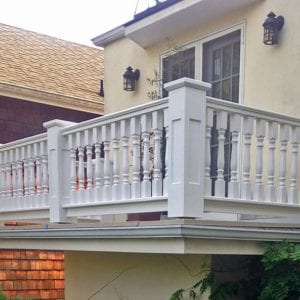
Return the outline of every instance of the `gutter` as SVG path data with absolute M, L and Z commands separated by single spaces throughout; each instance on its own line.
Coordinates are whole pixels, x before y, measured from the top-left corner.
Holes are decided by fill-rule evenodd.
M 93 227 L 74 227 L 52 228 L 47 226 L 36 228 L 31 228 L 27 227 L 23 229 L 18 228 L 14 229 L 0 229 L 0 239 L 40 240 L 47 239 L 55 240 L 56 239 L 97 239 L 95 240 L 104 239 L 161 239 L 163 240 L 172 238 L 187 239 L 231 240 L 264 242 L 262 241 L 279 241 L 285 239 L 294 242 L 300 242 L 300 228 L 287 228 L 283 229 L 273 228 L 263 228 L 251 227 L 253 228 L 238 227 L 194 225 L 184 224 L 176 224 L 178 225 L 134 226 L 115 226 Z

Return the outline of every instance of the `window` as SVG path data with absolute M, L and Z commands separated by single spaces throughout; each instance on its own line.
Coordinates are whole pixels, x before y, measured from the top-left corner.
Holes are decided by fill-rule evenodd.
M 240 60 L 240 30 L 234 32 L 221 37 L 206 43 L 203 46 L 203 63 L 202 68 L 203 80 L 212 83 L 212 89 L 207 93 L 213 97 L 234 102 L 239 102 Z M 211 138 L 211 167 L 212 189 L 212 196 L 214 193 L 214 184 L 217 178 L 217 165 L 218 143 L 218 134 L 216 128 L 216 116 L 214 116 L 214 120 Z M 225 135 L 225 145 L 224 154 L 225 163 L 224 168 L 225 190 L 226 196 L 228 193 L 228 183 L 230 179 L 231 143 L 230 126 L 229 118 Z
M 214 39 L 210 37 L 193 43 L 192 47 L 179 50 L 175 54 L 162 58 L 163 82 L 164 83 L 183 77 L 196 78 L 212 84 L 212 89 L 208 91 L 208 95 L 216 98 L 239 103 L 241 98 L 240 91 L 240 77 L 241 73 L 240 69 L 241 49 L 241 37 L 243 26 L 237 26 L 235 31 L 228 30 L 229 33 L 220 36 L 220 34 Z M 211 167 L 212 189 L 212 194 L 214 194 L 214 183 L 217 177 L 218 133 L 216 129 L 216 116 L 214 116 L 214 125 L 212 129 L 211 146 Z M 228 120 L 228 128 L 225 134 L 225 156 L 224 177 L 226 184 L 226 195 L 228 188 L 228 183 L 230 179 L 231 145 L 230 124 Z M 163 97 L 167 96 L 167 91 L 163 90 Z
M 212 84 L 212 88 L 209 94 L 213 97 L 235 102 L 239 102 L 240 60 L 240 30 L 234 32 L 213 40 L 204 44 L 203 45 L 203 61 L 202 68 L 203 80 Z
M 195 78 L 195 47 L 184 50 L 176 50 L 177 53 L 166 57 L 163 60 L 163 83 L 169 82 L 183 77 Z M 167 91 L 163 89 L 163 97 L 167 96 Z

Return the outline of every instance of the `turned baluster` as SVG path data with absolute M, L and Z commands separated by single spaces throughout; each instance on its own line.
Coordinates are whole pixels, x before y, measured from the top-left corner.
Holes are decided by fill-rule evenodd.
M 224 170 L 224 166 L 225 162 L 224 157 L 224 148 L 225 136 L 225 132 L 227 128 L 227 116 L 228 116 L 227 112 L 223 111 L 219 111 L 217 114 L 217 125 L 216 127 L 218 131 L 218 148 L 217 169 L 217 178 L 215 184 L 215 196 L 225 197 L 225 189 Z
M 162 194 L 162 177 L 161 166 L 162 168 L 161 161 L 161 144 L 162 132 L 163 116 L 161 111 L 156 111 L 152 113 L 152 120 L 153 124 L 152 125 L 154 136 L 154 154 L 153 175 L 153 180 L 152 195 L 155 196 L 161 196 Z
M 100 128 L 96 127 L 94 128 L 93 129 L 93 141 L 95 149 L 95 154 L 94 173 L 95 195 L 94 200 L 95 202 L 102 200 L 103 195 L 102 194 L 102 183 L 101 164 L 101 151 L 100 134 L 99 129 Z
M 263 172 L 263 154 L 264 140 L 266 133 L 266 121 L 261 119 L 256 119 L 256 169 L 255 182 L 253 194 L 253 199 L 261 201 L 265 201 L 265 194 L 264 187 L 262 182 Z
M 213 125 L 213 109 L 207 108 L 206 113 L 206 117 L 205 138 L 205 163 L 204 178 L 205 184 L 204 182 L 205 188 L 205 194 L 206 196 L 210 196 L 212 195 L 212 191 L 211 172 L 211 132 Z
M 252 197 L 252 193 L 250 179 L 250 163 L 251 151 L 250 153 L 251 147 L 251 141 L 253 133 L 253 118 L 251 117 L 244 116 L 243 121 L 243 138 L 244 138 L 243 142 L 244 146 L 243 167 L 243 175 L 241 191 L 241 198 L 243 199 L 250 200 Z
M 164 120 L 165 138 L 165 142 L 164 149 L 165 155 L 164 159 L 165 165 L 163 184 L 163 194 L 164 196 L 168 195 L 168 156 L 168 150 L 167 152 L 168 146 L 169 133 L 168 118 L 168 109 L 164 109 L 163 113 L 164 115 Z
M 122 176 L 121 195 L 121 199 L 130 199 L 130 194 L 129 173 L 129 125 L 128 120 L 122 120 L 120 124 L 121 137 L 122 145 Z
M 231 142 L 231 154 L 230 167 L 231 171 L 230 180 L 228 187 L 228 197 L 231 198 L 235 198 L 235 199 L 239 198 L 239 190 L 238 169 L 238 163 L 239 159 L 238 148 L 239 136 L 241 125 L 241 116 L 238 114 L 231 114 L 230 117 Z
M 103 201 L 107 201 L 111 200 L 112 195 L 111 186 L 111 178 L 110 157 L 109 158 L 110 151 L 110 126 L 108 125 L 103 125 L 102 128 L 102 136 L 104 148 L 104 175 L 103 196 Z
M 275 166 L 275 156 L 276 142 L 278 135 L 278 124 L 274 122 L 269 122 L 268 125 L 268 138 L 269 142 L 268 161 L 268 174 L 267 178 L 266 197 L 266 201 L 271 202 L 276 202 L 276 194 L 274 182 Z
M 132 142 L 132 198 L 140 198 L 141 196 L 140 173 L 140 126 L 139 119 L 137 118 L 131 118 L 130 123 L 130 130 Z
M 76 196 L 77 184 L 76 165 L 76 148 L 74 139 L 74 135 L 70 134 L 68 136 L 68 146 L 70 154 L 70 176 L 71 196 L 71 201 L 75 203 L 76 203 Z
M 286 157 L 287 147 L 289 140 L 289 135 L 290 127 L 287 125 L 281 124 L 280 127 L 280 156 L 279 177 L 279 184 L 277 194 L 277 202 L 282 203 L 286 203 L 287 201 L 286 179 Z
M 298 166 L 298 148 L 300 140 L 300 127 L 294 127 L 292 128 L 291 137 L 291 169 L 290 182 L 290 186 L 288 196 L 288 203 L 294 204 L 298 204 L 297 180 Z

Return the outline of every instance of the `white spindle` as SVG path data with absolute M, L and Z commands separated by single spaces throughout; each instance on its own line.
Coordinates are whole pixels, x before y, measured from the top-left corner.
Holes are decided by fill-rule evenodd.
M 29 191 L 29 195 L 33 195 L 35 192 L 35 174 L 34 170 L 35 168 L 33 154 L 32 147 L 33 146 L 29 145 L 27 147 L 27 154 L 29 158 L 28 159 L 28 171 L 29 179 L 28 177 Z
M 11 197 L 12 195 L 12 186 L 11 169 L 11 165 L 9 161 L 9 155 L 8 151 L 5 151 L 5 158 L 6 166 L 5 164 L 6 174 L 6 195 L 7 197 Z
M 288 195 L 288 203 L 294 204 L 298 204 L 297 180 L 298 160 L 298 148 L 300 140 L 300 127 L 294 127 L 292 128 L 291 137 L 291 168 L 290 183 L 290 187 Z
M 262 182 L 263 172 L 263 152 L 264 140 L 266 133 L 266 121 L 261 119 L 256 119 L 256 169 L 255 182 L 253 196 L 254 199 L 260 201 L 264 201 L 265 197 L 264 186 Z
M 12 195 L 13 197 L 17 196 L 17 164 L 15 156 L 15 150 L 10 150 L 10 158 L 12 171 L 11 169 L 12 190 Z
M 231 172 L 230 181 L 228 187 L 228 194 L 229 198 L 235 198 L 235 199 L 239 198 L 239 190 L 238 169 L 238 163 L 239 157 L 238 150 L 239 134 L 241 126 L 241 116 L 238 114 L 231 114 L 230 116 L 230 120 L 231 142 L 231 148 L 232 146 L 231 155 L 231 159 L 230 164 Z
M 84 133 L 84 137 L 86 148 L 86 160 L 87 158 L 86 167 L 86 184 L 87 190 L 91 190 L 93 187 L 93 174 L 92 155 L 91 134 L 90 130 L 85 130 Z
M 36 190 L 36 194 L 39 195 L 42 193 L 42 174 L 41 161 L 39 145 L 38 143 L 35 143 L 34 146 L 35 168 L 36 166 L 35 180 Z
M 48 164 L 47 147 L 47 143 L 45 142 L 41 142 L 40 145 L 41 158 L 42 166 L 42 190 L 44 195 L 48 194 L 49 192 L 49 183 Z
M 243 139 L 244 146 L 243 167 L 243 180 L 241 190 L 241 198 L 247 200 L 251 199 L 252 196 L 250 178 L 250 159 L 251 155 L 250 151 L 251 147 L 251 140 L 253 132 L 253 119 L 252 117 L 244 116 L 243 121 L 243 131 L 244 141 Z
M 106 201 L 111 200 L 111 179 L 110 160 L 109 154 L 110 152 L 110 129 L 109 125 L 103 125 L 102 128 L 102 136 L 104 148 L 104 176 L 103 195 L 103 200 Z
M 71 201 L 76 202 L 77 198 L 76 197 L 77 184 L 76 167 L 76 148 L 74 139 L 74 135 L 70 134 L 68 136 L 68 145 L 70 153 L 70 175 L 71 193 Z
M 217 169 L 217 179 L 215 183 L 215 196 L 225 197 L 225 190 L 224 169 L 224 150 L 225 132 L 227 128 L 227 112 L 223 111 L 219 111 L 217 114 L 217 125 L 216 127 L 218 131 L 218 148 Z
M 163 181 L 163 194 L 164 196 L 168 195 L 168 150 L 167 152 L 168 146 L 169 131 L 168 122 L 168 109 L 164 109 L 163 114 L 164 112 L 164 119 L 165 137 L 165 169 L 165 173 Z
M 129 173 L 129 151 L 128 153 L 129 145 L 129 125 L 127 120 L 122 120 L 120 124 L 121 135 L 122 145 L 122 178 L 121 195 L 121 199 L 130 199 L 130 194 Z
M 139 153 L 140 149 L 140 126 L 139 119 L 134 117 L 135 118 L 131 118 L 130 123 L 130 130 L 132 141 L 132 194 L 132 198 L 140 198 L 141 196 L 140 175 L 140 157 Z
M 278 124 L 274 122 L 269 122 L 268 125 L 268 137 L 269 143 L 268 160 L 269 158 L 268 165 L 268 174 L 266 192 L 266 201 L 271 202 L 275 202 L 276 200 L 276 193 L 274 184 L 275 164 L 275 155 L 276 141 L 278 134 Z
M 206 115 L 206 119 L 205 140 L 205 168 L 204 172 L 205 188 L 205 195 L 207 196 L 211 196 L 212 194 L 211 181 L 211 132 L 213 125 L 213 109 L 207 108 Z
M 77 132 L 76 135 L 76 144 L 78 148 L 78 174 L 79 190 L 82 194 L 82 192 L 84 189 L 85 178 L 84 177 L 84 148 L 82 144 L 81 133 L 82 132 Z
M 95 156 L 94 173 L 95 195 L 94 199 L 96 202 L 102 200 L 102 183 L 101 164 L 101 151 L 100 134 L 99 129 L 100 128 L 97 127 L 93 128 L 93 141 L 95 149 Z
M 6 196 L 6 175 L 5 168 L 4 157 L 4 153 L 2 152 L 0 152 L 1 164 L 0 168 L 1 170 L 1 180 L 0 184 L 1 188 L 1 197 L 3 200 Z
M 289 133 L 290 127 L 287 125 L 281 124 L 280 127 L 280 156 L 279 177 L 279 184 L 277 194 L 277 202 L 281 203 L 285 203 L 287 200 L 286 179 L 286 159 L 287 145 L 289 141 Z
M 149 151 L 150 145 L 150 122 L 151 122 L 150 118 L 147 114 L 143 114 L 141 117 L 142 138 L 143 146 L 142 144 L 143 150 L 143 158 L 142 162 L 143 170 L 143 175 L 142 188 L 141 195 L 143 198 L 152 196 L 151 195 L 151 184 L 149 175 L 150 173 L 149 165 L 150 161 L 150 155 Z
M 162 128 L 163 118 L 162 111 L 156 111 L 152 113 L 152 118 L 153 122 L 152 126 L 154 135 L 154 155 L 153 176 L 153 180 L 152 195 L 155 196 L 161 196 L 162 194 L 162 183 L 161 162 L 161 144 L 162 132 Z
M 113 175 L 112 196 L 112 200 L 119 200 L 121 197 L 121 193 L 119 176 L 120 170 L 119 157 L 120 127 L 119 123 L 113 122 L 111 125 L 111 136 L 113 152 Z
M 21 150 L 22 149 L 18 148 L 16 150 L 17 171 L 17 193 L 18 197 L 22 197 L 23 195 L 23 173 L 22 175 L 23 168 L 23 164 L 21 154 Z

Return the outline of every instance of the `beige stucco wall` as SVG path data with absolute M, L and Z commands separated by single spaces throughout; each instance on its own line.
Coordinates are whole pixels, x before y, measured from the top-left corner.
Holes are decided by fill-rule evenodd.
M 199 279 L 204 270 L 210 270 L 210 256 L 200 255 L 175 255 L 131 254 L 109 253 L 71 252 L 65 253 L 65 290 L 66 300 L 80 300 L 84 299 L 97 300 L 109 299 L 110 300 L 154 300 L 168 300 L 171 294 L 179 288 L 185 288 L 189 287 Z M 207 294 L 198 299 L 208 299 Z
M 300 102 L 297 98 L 300 94 L 300 85 L 297 80 L 300 76 L 300 40 L 298 32 L 300 25 L 300 20 L 297 13 L 300 9 L 300 0 L 262 0 L 251 6 L 201 26 L 197 26 L 192 30 L 180 36 L 170 37 L 158 44 L 145 49 L 127 38 L 121 39 L 105 47 L 105 109 L 107 113 L 149 101 L 146 93 L 152 89 L 147 82 L 147 78 L 153 78 L 154 70 L 159 70 L 159 56 L 175 45 L 179 46 L 194 41 L 200 40 L 212 34 L 237 24 L 245 24 L 245 45 L 243 102 L 248 105 L 300 117 Z M 273 46 L 265 46 L 262 41 L 263 37 L 263 29 L 262 25 L 267 15 L 272 9 L 278 15 L 283 15 L 285 19 L 285 24 L 281 32 L 279 45 Z M 128 65 L 141 70 L 141 77 L 138 83 L 138 89 L 134 92 L 125 92 L 122 88 L 122 75 Z

